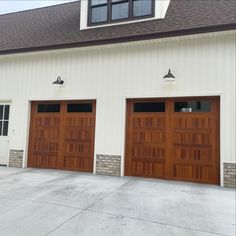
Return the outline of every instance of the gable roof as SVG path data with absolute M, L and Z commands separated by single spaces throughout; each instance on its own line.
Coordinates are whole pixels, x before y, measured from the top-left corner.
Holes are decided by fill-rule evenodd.
M 236 29 L 236 1 L 232 0 L 171 0 L 167 13 L 164 19 L 159 19 L 121 25 L 109 26 L 80 30 L 80 1 L 48 7 L 20 12 L 0 15 L 0 54 L 5 54 L 21 52 L 43 50 L 72 47 L 78 47 L 130 41 L 176 36 L 198 33 L 211 32 Z

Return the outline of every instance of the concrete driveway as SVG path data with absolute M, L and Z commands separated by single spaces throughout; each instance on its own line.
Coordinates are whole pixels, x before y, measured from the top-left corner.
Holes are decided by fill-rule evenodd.
M 25 169 L 16 169 L 0 167 L 0 235 L 9 236 L 33 236 L 38 235 L 71 236 L 75 235 L 84 236 L 120 236 L 124 235 L 137 236 L 147 236 L 158 235 L 162 236 L 185 235 L 235 235 L 235 190 L 206 185 L 136 178 L 121 178 L 101 176 L 96 176 L 74 172 L 51 170 Z

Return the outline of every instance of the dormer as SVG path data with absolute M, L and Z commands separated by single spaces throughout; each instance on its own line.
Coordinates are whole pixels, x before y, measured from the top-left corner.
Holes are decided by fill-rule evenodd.
M 103 27 L 107 26 L 114 25 L 124 24 L 137 22 L 164 18 L 168 8 L 170 0 L 117 0 L 89 0 L 85 1 L 81 0 L 81 13 L 80 26 L 81 30 L 86 29 L 98 27 Z

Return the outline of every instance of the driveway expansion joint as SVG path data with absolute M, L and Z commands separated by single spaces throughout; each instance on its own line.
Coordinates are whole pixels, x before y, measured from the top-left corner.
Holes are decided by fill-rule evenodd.
M 227 236 L 229 235 L 213 232 L 207 231 L 194 228 L 192 228 L 176 225 L 166 223 L 157 221 L 153 221 L 140 218 L 136 217 L 132 217 L 119 214 L 110 213 L 102 211 L 95 210 L 91 209 L 89 209 L 85 211 L 93 212 L 97 213 L 104 214 L 117 217 L 121 217 L 123 218 L 135 220 L 155 224 L 167 226 L 178 228 L 189 230 L 195 231 L 198 232 L 206 233 L 216 235 L 223 236 Z

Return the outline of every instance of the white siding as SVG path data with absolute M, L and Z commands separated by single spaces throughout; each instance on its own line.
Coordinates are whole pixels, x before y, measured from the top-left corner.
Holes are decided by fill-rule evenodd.
M 172 39 L 153 40 L 143 42 L 119 44 L 111 46 L 93 47 L 88 48 L 7 56 L 0 56 L 0 102 L 4 100 L 12 101 L 11 113 L 10 148 L 27 150 L 28 119 L 30 106 L 29 101 L 34 100 L 93 99 L 97 99 L 96 126 L 95 154 L 108 154 L 124 156 L 125 118 L 125 98 L 193 96 L 221 95 L 221 162 L 235 162 L 235 80 L 235 32 L 223 33 L 191 36 Z M 176 77 L 176 83 L 166 83 L 162 78 L 167 73 L 169 68 Z M 60 89 L 53 87 L 52 82 L 60 75 L 65 82 L 65 87 Z

